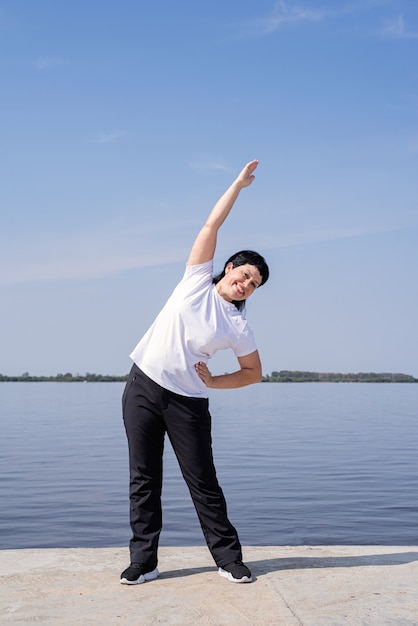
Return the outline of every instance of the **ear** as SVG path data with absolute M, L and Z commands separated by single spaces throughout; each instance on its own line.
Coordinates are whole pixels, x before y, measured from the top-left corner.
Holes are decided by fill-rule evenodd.
M 226 265 L 225 270 L 225 274 L 227 274 L 232 268 L 233 270 L 233 264 L 234 263 L 230 262 Z

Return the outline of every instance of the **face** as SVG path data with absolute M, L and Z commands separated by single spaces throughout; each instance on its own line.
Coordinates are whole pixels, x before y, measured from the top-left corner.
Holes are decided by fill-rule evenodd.
M 233 263 L 229 263 L 225 269 L 225 276 L 218 282 L 216 286 L 220 295 L 229 302 L 245 300 L 253 294 L 256 288 L 260 286 L 262 281 L 261 275 L 257 267 L 249 264 L 233 267 Z

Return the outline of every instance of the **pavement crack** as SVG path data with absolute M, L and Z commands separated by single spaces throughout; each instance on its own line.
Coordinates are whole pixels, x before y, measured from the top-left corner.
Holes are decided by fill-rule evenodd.
M 293 608 L 286 599 L 284 595 L 275 582 L 271 578 L 267 576 L 268 583 L 273 590 L 275 594 L 279 597 L 281 601 L 289 612 L 294 618 L 296 621 L 297 626 L 305 626 L 305 623 L 301 619 Z

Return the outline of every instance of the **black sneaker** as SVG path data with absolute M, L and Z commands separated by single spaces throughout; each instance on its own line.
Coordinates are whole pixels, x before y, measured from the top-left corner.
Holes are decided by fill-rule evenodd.
M 252 582 L 252 576 L 250 570 L 244 565 L 242 561 L 234 561 L 222 567 L 219 567 L 219 574 L 223 577 L 227 578 L 229 581 L 237 583 L 245 583 Z
M 131 585 L 137 584 L 141 584 L 147 581 L 154 580 L 159 576 L 159 572 L 157 568 L 150 571 L 146 569 L 147 567 L 139 563 L 133 562 L 127 569 L 122 572 L 120 580 L 121 583 Z

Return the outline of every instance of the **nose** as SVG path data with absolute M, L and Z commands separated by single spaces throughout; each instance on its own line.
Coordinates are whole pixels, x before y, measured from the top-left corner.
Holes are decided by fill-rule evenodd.
M 248 281 L 242 281 L 241 284 L 241 289 L 242 289 L 244 293 L 244 297 L 247 297 L 249 290 L 249 286 Z

